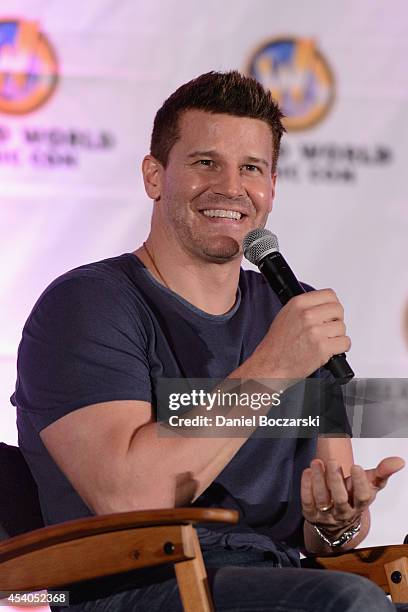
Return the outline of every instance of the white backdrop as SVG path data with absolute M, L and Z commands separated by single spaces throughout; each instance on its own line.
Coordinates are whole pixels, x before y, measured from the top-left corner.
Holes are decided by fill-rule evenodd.
M 408 190 L 406 185 L 408 150 L 408 9 L 405 0 L 342 0 L 310 0 L 306 3 L 271 0 L 209 0 L 205 3 L 189 0 L 97 0 L 62 2 L 50 0 L 2 0 L 0 11 L 0 194 L 1 198 L 0 359 L 1 440 L 16 443 L 15 413 L 8 400 L 14 386 L 16 353 L 23 325 L 38 295 L 55 276 L 77 265 L 135 249 L 147 235 L 151 205 L 144 193 L 140 175 L 140 161 L 147 151 L 154 112 L 177 86 L 207 70 L 245 69 L 258 47 L 282 36 L 312 40 L 332 70 L 334 101 L 325 118 L 310 129 L 287 134 L 280 166 L 281 177 L 269 226 L 279 237 L 282 251 L 300 278 L 316 287 L 334 287 L 345 307 L 348 332 L 354 342 L 349 359 L 358 377 L 406 377 L 408 361 L 407 321 L 402 321 L 408 300 L 407 264 Z M 58 59 L 59 82 L 47 103 L 28 114 L 12 115 L 1 111 L 1 100 L 5 95 L 4 74 L 10 70 L 12 60 L 26 62 L 22 41 L 5 54 L 1 20 L 12 17 L 35 22 L 52 44 Z M 395 477 L 376 503 L 372 530 L 366 544 L 401 542 L 408 529 L 404 514 L 408 495 L 408 470 Z M 354 440 L 356 461 L 369 468 L 387 454 L 408 455 L 405 440 Z M 285 78 L 291 88 L 296 76 L 289 71 Z

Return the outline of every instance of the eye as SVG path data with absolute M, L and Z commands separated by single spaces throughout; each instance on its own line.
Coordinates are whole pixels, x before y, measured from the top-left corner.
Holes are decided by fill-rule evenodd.
M 246 164 L 242 167 L 246 170 L 252 173 L 261 172 L 261 168 L 253 164 Z
M 197 165 L 207 167 L 211 167 L 214 165 L 214 161 L 210 159 L 201 159 L 194 163 Z

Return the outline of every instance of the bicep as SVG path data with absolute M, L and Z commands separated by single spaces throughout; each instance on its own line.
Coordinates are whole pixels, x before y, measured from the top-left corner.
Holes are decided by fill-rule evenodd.
M 153 421 L 152 410 L 150 402 L 133 400 L 122 400 L 93 404 L 73 411 L 42 429 L 39 434 L 44 445 L 55 462 L 91 510 L 97 514 L 100 507 L 109 507 L 109 500 L 115 498 L 120 492 L 122 479 L 125 475 L 126 457 L 132 438 L 139 429 Z

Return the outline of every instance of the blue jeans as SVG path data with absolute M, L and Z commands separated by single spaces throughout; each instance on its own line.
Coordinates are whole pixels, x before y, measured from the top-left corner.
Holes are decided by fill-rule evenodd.
M 265 559 L 264 552 L 252 550 L 248 551 L 218 550 L 203 553 L 216 612 L 253 612 L 257 611 L 290 612 L 389 612 L 397 610 L 408 611 L 408 605 L 396 608 L 387 598 L 382 590 L 373 583 L 364 578 L 347 573 L 323 570 L 302 569 L 293 567 L 278 567 L 276 561 Z M 76 612 L 183 612 L 175 577 L 162 582 L 145 587 L 124 591 L 102 598 L 63 608 L 50 607 L 53 612 L 71 611 Z

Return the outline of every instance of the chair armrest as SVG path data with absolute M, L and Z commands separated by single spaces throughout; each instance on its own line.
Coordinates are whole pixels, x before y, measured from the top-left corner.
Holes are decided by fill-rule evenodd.
M 57 587 L 62 585 L 150 566 L 179 562 L 194 558 L 196 554 L 191 541 L 191 525 L 198 523 L 219 522 L 234 523 L 238 522 L 238 513 L 232 510 L 208 508 L 179 508 L 175 509 L 127 512 L 83 518 L 35 530 L 0 542 L 0 591 L 36 590 Z
M 399 560 L 408 556 L 408 545 L 400 544 L 402 545 L 395 545 L 361 548 L 351 551 L 333 556 L 319 557 L 309 557 L 301 561 L 302 567 L 328 569 L 353 573 L 367 578 L 373 581 L 387 593 L 391 592 L 390 591 L 385 565 Z
M 238 522 L 238 512 L 233 510 L 209 508 L 178 508 L 172 509 L 141 511 L 134 511 L 89 517 L 68 521 L 34 530 L 0 542 L 0 563 L 18 554 L 29 552 L 53 545 L 93 535 L 137 528 L 171 525 L 182 525 L 212 522 L 220 522 L 234 524 Z

